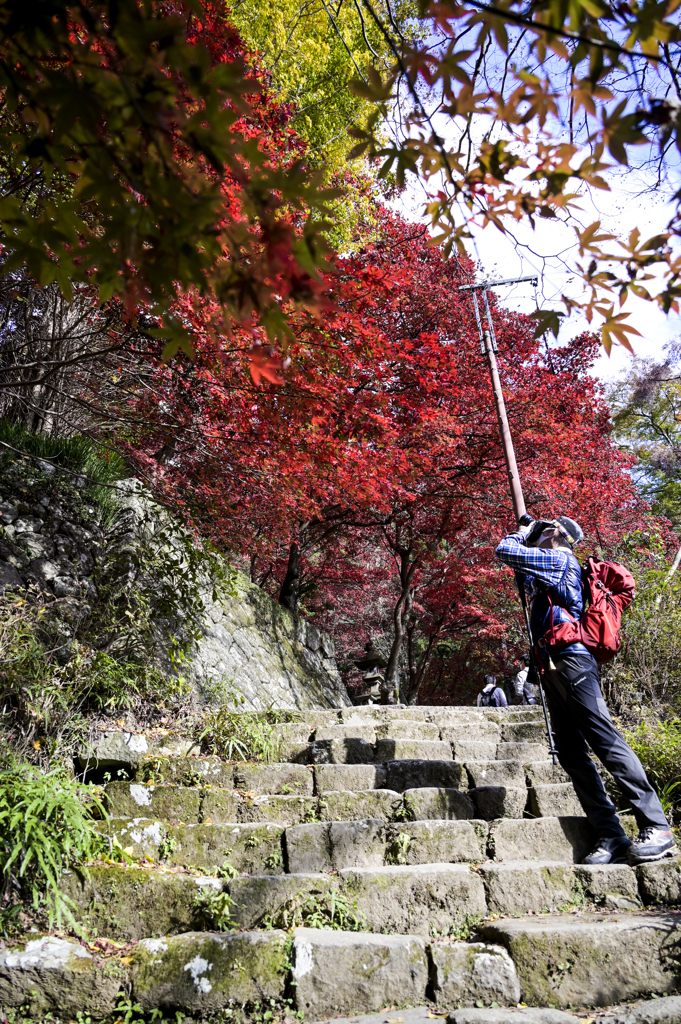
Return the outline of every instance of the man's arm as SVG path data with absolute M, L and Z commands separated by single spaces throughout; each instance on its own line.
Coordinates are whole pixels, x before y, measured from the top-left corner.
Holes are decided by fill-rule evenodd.
M 522 572 L 551 586 L 557 586 L 564 574 L 568 559 L 567 551 L 559 549 L 544 549 L 526 546 L 526 535 L 522 531 L 506 536 L 498 546 L 495 553 L 499 560 L 511 568 Z

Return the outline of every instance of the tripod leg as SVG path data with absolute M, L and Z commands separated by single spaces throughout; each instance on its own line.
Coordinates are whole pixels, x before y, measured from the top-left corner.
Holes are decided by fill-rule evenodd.
M 544 689 L 541 682 L 541 675 L 537 667 L 531 626 L 524 583 L 525 579 L 523 572 L 515 571 L 516 583 L 524 615 L 526 629 L 530 645 L 530 671 L 533 675 L 538 689 L 543 710 L 549 743 L 549 751 L 554 765 L 558 764 L 557 752 L 545 697 Z

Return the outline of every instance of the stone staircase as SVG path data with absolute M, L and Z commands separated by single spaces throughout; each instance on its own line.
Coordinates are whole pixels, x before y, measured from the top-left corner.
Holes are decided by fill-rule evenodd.
M 608 1006 L 634 997 L 670 994 L 681 982 L 681 916 L 681 868 L 676 858 L 638 867 L 579 865 L 595 841 L 568 778 L 548 758 L 542 714 L 539 708 L 365 707 L 300 713 L 305 721 L 277 726 L 281 755 L 277 764 L 228 763 L 203 755 L 188 742 L 108 732 L 80 756 L 83 772 L 112 775 L 105 789 L 110 818 L 102 827 L 133 863 L 98 863 L 69 873 L 63 883 L 91 942 L 85 946 L 54 937 L 36 939 L 23 951 L 0 954 L 0 1006 L 34 1005 L 42 1011 L 109 1013 L 121 988 L 145 1010 L 181 1011 L 198 1020 L 221 1011 L 268 1006 L 311 1020 L 390 1007 L 429 1005 L 436 1013 L 488 1006 L 496 1023 L 500 1007 L 553 1007 L 555 1024 L 569 1017 L 556 1009 Z

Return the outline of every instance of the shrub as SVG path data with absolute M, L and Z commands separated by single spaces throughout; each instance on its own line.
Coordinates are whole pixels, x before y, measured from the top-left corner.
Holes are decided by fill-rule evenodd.
M 669 721 L 645 721 L 635 729 L 626 733 L 626 737 L 630 745 L 639 758 L 651 782 L 657 789 L 666 805 L 665 810 L 669 810 L 681 801 L 681 721 L 676 719 Z
M 61 675 L 74 681 L 76 699 L 81 700 L 85 707 L 108 712 L 118 709 L 128 709 L 144 701 L 151 703 L 183 696 L 191 691 L 183 677 L 171 676 L 152 666 L 125 661 L 118 661 L 104 652 L 82 649 L 77 652 Z
M 216 754 L 225 760 L 248 760 L 270 762 L 277 760 L 281 746 L 281 740 L 275 733 L 273 726 L 277 723 L 295 721 L 301 718 L 296 712 L 269 708 L 265 711 L 242 711 L 238 708 L 244 704 L 244 697 L 237 689 L 230 687 L 225 689 L 225 699 L 229 702 L 217 710 L 209 711 L 205 719 L 205 727 L 199 737 L 206 752 Z
M 681 576 L 678 572 L 668 579 L 669 567 L 663 546 L 652 537 L 647 537 L 648 547 L 636 547 L 644 542 L 635 535 L 608 556 L 625 564 L 632 572 L 636 581 L 636 597 L 630 609 L 625 612 L 622 622 L 622 649 L 615 660 L 602 669 L 601 678 L 604 694 L 611 708 L 617 713 L 629 718 L 640 718 L 642 708 L 651 708 L 659 717 L 666 717 L 669 709 L 673 717 L 681 712 Z
M 101 513 L 106 517 L 114 512 L 118 504 L 114 485 L 120 480 L 130 475 L 130 470 L 125 461 L 121 456 L 87 437 L 78 434 L 68 437 L 53 437 L 44 433 L 32 432 L 19 425 L 4 419 L 0 423 L 0 458 L 0 471 L 10 467 L 22 470 L 21 475 L 40 469 L 40 460 L 66 471 L 57 474 L 59 490 L 68 492 L 73 500 L 78 501 L 86 496 L 99 504 Z M 18 462 L 17 450 L 31 457 Z M 85 496 L 79 490 L 79 484 L 85 484 Z
M 4 724 L 9 727 L 15 751 L 22 750 L 23 756 L 40 759 L 57 751 L 67 754 L 72 741 L 88 729 L 83 714 L 88 711 L 111 713 L 120 709 L 135 709 L 144 704 L 159 707 L 166 702 L 177 704 L 190 690 L 184 679 L 143 663 L 116 659 L 75 639 L 69 641 L 70 659 L 65 666 L 55 662 L 54 655 L 63 644 L 64 637 L 60 630 L 63 625 L 57 617 L 61 602 L 38 594 L 29 594 L 28 598 L 0 596 L 0 695 L 4 708 Z
M 106 850 L 106 841 L 94 828 L 94 815 L 106 816 L 96 791 L 67 777 L 63 768 L 55 767 L 43 773 L 33 765 L 10 761 L 0 768 L 0 866 L 3 882 L 3 906 L 13 905 L 16 895 L 28 903 L 36 913 L 47 916 L 49 926 L 60 925 L 64 919 L 74 926 L 71 901 L 60 891 L 59 880 L 64 871 L 75 863 L 94 859 Z
M 181 674 L 182 664 L 203 632 L 205 589 L 211 584 L 214 600 L 232 593 L 233 571 L 218 552 L 206 543 L 199 543 L 190 528 L 158 506 L 143 488 L 129 482 L 107 487 L 129 473 L 123 460 L 85 437 L 55 438 L 30 432 L 5 420 L 0 422 L 0 494 L 30 505 L 47 494 L 56 508 L 68 508 L 68 517 L 88 530 L 95 523 L 105 531 L 106 544 L 100 542 L 90 580 L 80 598 L 55 598 L 32 587 L 22 598 L 0 595 L 0 695 L 5 709 L 4 724 L 16 753 L 28 760 L 41 759 L 58 749 L 67 757 L 73 742 L 88 728 L 84 716 L 87 712 L 110 714 L 126 711 L 156 716 L 164 710 L 180 713 L 189 702 L 190 688 Z M 69 471 L 44 475 L 41 459 Z

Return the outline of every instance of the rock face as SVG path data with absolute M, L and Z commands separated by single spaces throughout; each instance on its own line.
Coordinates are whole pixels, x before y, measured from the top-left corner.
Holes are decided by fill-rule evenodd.
M 0 479 L 0 594 L 10 591 L 21 592 L 32 584 L 49 598 L 56 597 L 68 602 L 74 621 L 98 600 L 98 584 L 102 579 L 120 589 L 129 585 L 141 538 L 159 553 L 170 550 L 174 559 L 183 558 L 176 527 L 153 505 L 140 485 L 132 480 L 120 482 L 120 510 L 110 525 L 100 521 L 99 508 L 82 504 L 77 513 L 56 489 L 55 476 L 46 482 L 39 501 L 29 506 L 10 474 Z M 200 694 L 210 699 L 225 683 L 243 693 L 243 707 L 262 711 L 271 706 L 284 709 L 337 708 L 352 706 L 337 668 L 332 638 L 307 622 L 294 617 L 240 573 L 227 569 L 231 584 L 216 601 L 212 579 L 197 585 L 204 608 L 203 633 L 181 671 Z M 165 656 L 170 644 L 166 619 L 155 651 L 150 651 L 150 659 L 173 671 Z M 69 661 L 72 630 L 65 623 L 63 661 Z
M 341 707 L 352 705 L 336 665 L 332 638 L 304 620 L 294 621 L 293 617 L 241 574 L 237 574 L 235 584 L 236 596 L 214 603 L 208 594 L 203 595 L 206 608 L 205 631 L 186 670 L 187 675 L 201 685 L 219 678 L 230 680 L 244 694 L 245 706 L 262 711 L 272 704 L 277 708 Z

